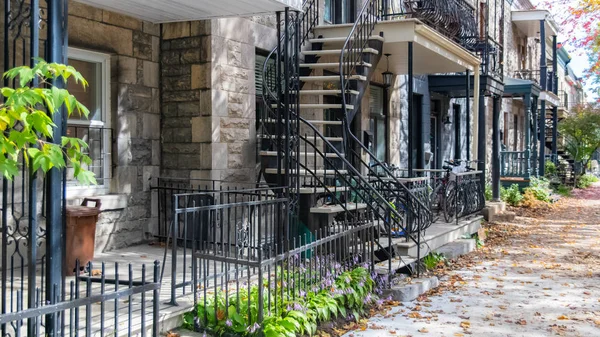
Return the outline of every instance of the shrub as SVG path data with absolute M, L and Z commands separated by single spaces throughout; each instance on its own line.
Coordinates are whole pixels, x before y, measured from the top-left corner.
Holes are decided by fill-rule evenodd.
M 512 206 L 518 206 L 522 200 L 523 198 L 518 185 L 517 184 L 513 184 L 508 188 L 501 188 L 501 199 L 505 202 Z
M 526 188 L 522 198 L 521 205 L 522 207 L 529 208 L 535 208 L 539 207 L 545 203 L 541 201 L 540 201 L 532 189 Z
M 552 192 L 549 181 L 544 178 L 532 178 L 530 183 L 530 187 L 529 187 L 524 190 L 525 194 L 529 192 L 538 200 L 547 203 L 551 201 L 550 197 Z
M 588 188 L 589 187 L 594 183 L 600 181 L 597 177 L 590 174 L 585 174 L 578 178 L 577 181 L 576 187 L 582 189 Z
M 485 200 L 487 201 L 491 201 L 493 197 L 492 185 L 490 184 L 486 184 L 485 187 L 484 196 L 485 194 Z
M 557 168 L 554 162 L 548 160 L 548 161 L 545 162 L 545 176 L 547 177 L 551 177 L 557 174 Z
M 571 195 L 571 188 L 565 185 L 561 184 L 556 187 L 554 191 L 558 194 L 562 196 L 567 197 Z

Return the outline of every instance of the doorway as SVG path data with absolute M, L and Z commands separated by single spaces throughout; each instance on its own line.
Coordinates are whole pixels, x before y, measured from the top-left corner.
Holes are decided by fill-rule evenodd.
M 354 20 L 356 9 L 356 0 L 324 0 L 324 20 L 326 23 L 339 24 L 350 23 L 354 22 Z

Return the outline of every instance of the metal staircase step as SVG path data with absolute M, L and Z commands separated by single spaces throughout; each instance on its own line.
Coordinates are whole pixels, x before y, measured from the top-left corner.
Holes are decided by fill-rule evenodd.
M 328 75 L 326 76 L 300 76 L 300 80 L 304 82 L 313 82 L 324 81 L 328 81 L 332 82 L 337 81 L 339 82 L 340 78 L 340 76 L 336 75 Z M 354 80 L 365 81 L 367 80 L 366 76 L 358 75 L 352 75 L 348 76 L 345 76 L 350 80 Z
M 335 186 L 328 186 L 327 189 L 323 187 L 302 187 L 299 189 L 299 193 L 302 194 L 320 194 L 327 193 L 332 192 L 330 193 L 345 192 L 351 189 L 349 187 Z
M 313 176 L 313 174 L 317 176 L 322 176 L 326 175 L 329 176 L 333 176 L 336 174 L 340 174 L 344 175 L 348 174 L 348 170 L 323 170 L 325 169 L 310 170 L 310 171 L 303 169 L 298 170 L 292 169 L 289 173 L 294 175 L 303 176 Z M 278 168 L 266 168 L 264 172 L 267 174 L 278 174 Z M 285 172 L 286 170 L 282 168 L 282 172 Z
M 300 95 L 340 95 L 342 94 L 342 90 L 300 90 Z M 353 90 L 347 90 L 346 93 L 349 94 L 355 95 L 359 95 L 359 91 Z
M 326 140 L 330 142 L 341 142 L 343 141 L 343 137 L 323 137 Z M 258 135 L 258 138 L 265 139 L 276 139 L 279 138 L 275 135 Z M 317 140 L 315 141 L 319 142 L 323 140 L 321 137 L 312 137 L 308 135 L 304 137 L 311 141 Z M 282 140 L 283 139 L 287 138 L 285 136 L 281 136 Z
M 315 157 L 318 155 L 319 157 L 323 156 L 321 154 L 317 154 L 314 152 L 302 152 L 302 151 L 298 153 L 300 157 Z M 260 151 L 260 155 L 263 156 L 272 156 L 276 157 L 278 155 L 278 151 Z M 328 158 L 341 158 L 335 153 L 325 153 L 324 155 Z M 343 153 L 341 157 L 345 157 Z
M 344 43 L 347 39 L 347 37 L 324 37 L 320 38 L 316 38 L 307 40 L 311 43 Z M 369 37 L 369 40 L 378 40 L 382 42 L 386 41 L 385 40 L 383 36 L 373 35 Z M 353 35 L 350 39 L 350 40 L 354 40 L 354 36 Z
M 308 50 L 302 51 L 303 56 L 304 55 L 319 56 L 330 55 L 340 55 L 342 51 L 342 49 L 326 49 L 324 50 Z M 365 48 L 361 51 L 364 53 L 370 53 L 376 55 L 380 54 L 378 53 L 380 52 L 373 48 Z M 359 49 L 352 49 L 353 52 L 360 52 L 361 50 Z
M 313 125 L 342 125 L 342 121 L 336 121 L 318 120 L 307 120 L 305 121 Z M 263 122 L 272 124 L 277 123 L 277 119 L 267 119 Z M 292 120 L 291 119 L 290 123 L 294 123 L 296 121 Z M 283 119 L 281 122 L 284 123 Z
M 345 208 L 341 205 L 330 205 L 315 207 L 310 208 L 310 213 L 323 214 L 334 214 L 344 212 L 345 210 L 352 211 L 366 209 L 368 204 L 357 203 L 359 204 L 353 203 L 345 203 Z
M 338 63 L 308 63 L 300 64 L 301 69 L 302 68 L 321 69 L 326 69 L 333 68 L 338 69 L 340 65 L 339 61 Z M 372 67 L 372 64 L 365 62 L 364 62 L 356 66 L 362 66 L 370 68 Z
M 342 109 L 342 104 L 309 104 L 305 104 L 301 103 L 300 105 L 299 103 L 299 109 Z M 346 109 L 354 109 L 354 105 L 346 105 Z M 274 104 L 270 107 L 274 108 L 277 108 L 277 104 Z M 296 105 L 291 103 L 290 107 L 294 107 Z

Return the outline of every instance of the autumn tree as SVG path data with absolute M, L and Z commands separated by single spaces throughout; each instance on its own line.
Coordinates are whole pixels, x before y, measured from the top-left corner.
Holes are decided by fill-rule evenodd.
M 561 29 L 561 34 L 567 37 L 563 44 L 580 51 L 588 56 L 590 65 L 586 72 L 585 77 L 587 85 L 591 87 L 596 94 L 596 100 L 600 101 L 600 0 L 542 0 L 538 1 L 541 7 L 549 9 L 553 14 Z
M 581 168 L 577 174 L 585 174 L 585 169 L 588 165 L 594 153 L 600 149 L 600 108 L 596 105 L 588 104 L 588 105 L 576 108 L 573 114 L 562 120 L 558 125 L 560 133 L 565 137 L 565 149 Z

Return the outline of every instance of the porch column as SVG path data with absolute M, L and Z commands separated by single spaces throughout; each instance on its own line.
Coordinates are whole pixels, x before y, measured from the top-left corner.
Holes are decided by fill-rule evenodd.
M 63 270 L 64 240 L 63 203 L 63 171 L 53 167 L 47 174 L 46 183 L 46 233 L 47 237 L 46 268 L 47 273 L 46 284 L 46 302 L 55 304 L 60 298 Z M 67 41 L 66 37 L 67 29 L 68 1 L 62 0 L 48 0 L 48 62 L 66 63 Z M 61 138 L 64 133 L 64 107 L 60 112 L 53 115 L 53 122 L 57 126 L 54 130 L 51 142 L 61 145 Z M 59 332 L 55 330 L 60 324 L 53 315 L 46 315 L 46 334 L 53 337 Z M 61 88 L 65 86 L 62 80 L 56 79 L 52 85 Z
M 537 175 L 538 171 L 538 159 L 537 161 L 538 155 L 538 122 L 537 124 L 538 116 L 538 103 L 539 97 L 534 97 L 532 104 L 532 128 L 533 134 L 531 138 L 533 142 L 533 146 L 531 154 L 531 175 Z
M 461 159 L 461 125 L 461 117 L 459 111 L 457 111 L 453 108 L 453 112 L 454 134 L 454 159 Z
M 553 51 L 552 49 L 553 57 L 552 67 L 553 71 L 553 79 L 552 77 L 553 85 L 553 92 L 554 94 L 558 94 L 558 73 L 557 52 L 557 37 L 555 34 L 553 37 Z
M 482 190 L 485 190 L 485 184 L 487 152 L 487 146 L 486 142 L 487 136 L 486 122 L 485 103 L 485 99 L 484 92 L 480 92 L 479 100 L 478 119 L 478 137 L 477 158 L 479 161 L 477 165 L 479 171 L 482 171 L 481 178 L 481 184 Z
M 553 127 L 552 132 L 552 150 L 553 160 L 557 161 L 558 153 L 557 145 L 558 129 L 557 131 L 558 123 L 558 108 L 559 107 L 555 106 L 552 111 L 552 123 Z
M 414 134 L 415 130 L 414 102 L 413 73 L 413 42 L 408 42 L 408 76 L 407 80 L 408 94 L 408 124 L 409 128 L 408 145 L 408 176 L 413 177 L 414 170 L 415 150 Z
M 543 177 L 545 173 L 545 151 L 546 145 L 545 147 L 546 127 L 545 129 L 546 123 L 546 101 L 542 99 L 541 104 L 541 110 L 539 114 L 539 143 L 540 141 L 539 148 L 539 158 L 538 156 L 539 164 L 538 162 L 539 168 L 539 176 Z
M 500 96 L 495 95 L 493 98 L 493 114 L 492 155 L 492 190 L 493 194 L 492 196 L 494 201 L 500 201 L 500 132 L 499 128 L 500 106 Z
M 470 140 L 471 132 L 470 127 L 471 129 L 470 120 L 471 120 L 470 115 L 470 95 L 471 97 L 470 90 L 470 72 L 467 68 L 465 73 L 466 77 L 466 101 L 465 105 L 466 109 L 466 161 L 470 160 L 470 149 L 471 151 Z
M 530 121 L 531 115 L 531 94 L 525 94 L 524 97 L 524 106 L 525 110 L 524 113 L 524 136 L 525 144 L 524 142 L 525 148 L 524 147 L 525 154 L 525 158 L 527 161 L 525 164 L 526 168 L 525 173 L 528 179 L 531 172 L 531 162 L 530 158 L 531 152 L 531 120 Z
M 540 36 L 541 44 L 540 42 L 541 47 L 540 64 L 540 84 L 542 88 L 542 92 L 547 90 L 547 73 L 546 50 L 546 41 L 545 24 L 545 20 L 540 20 Z

